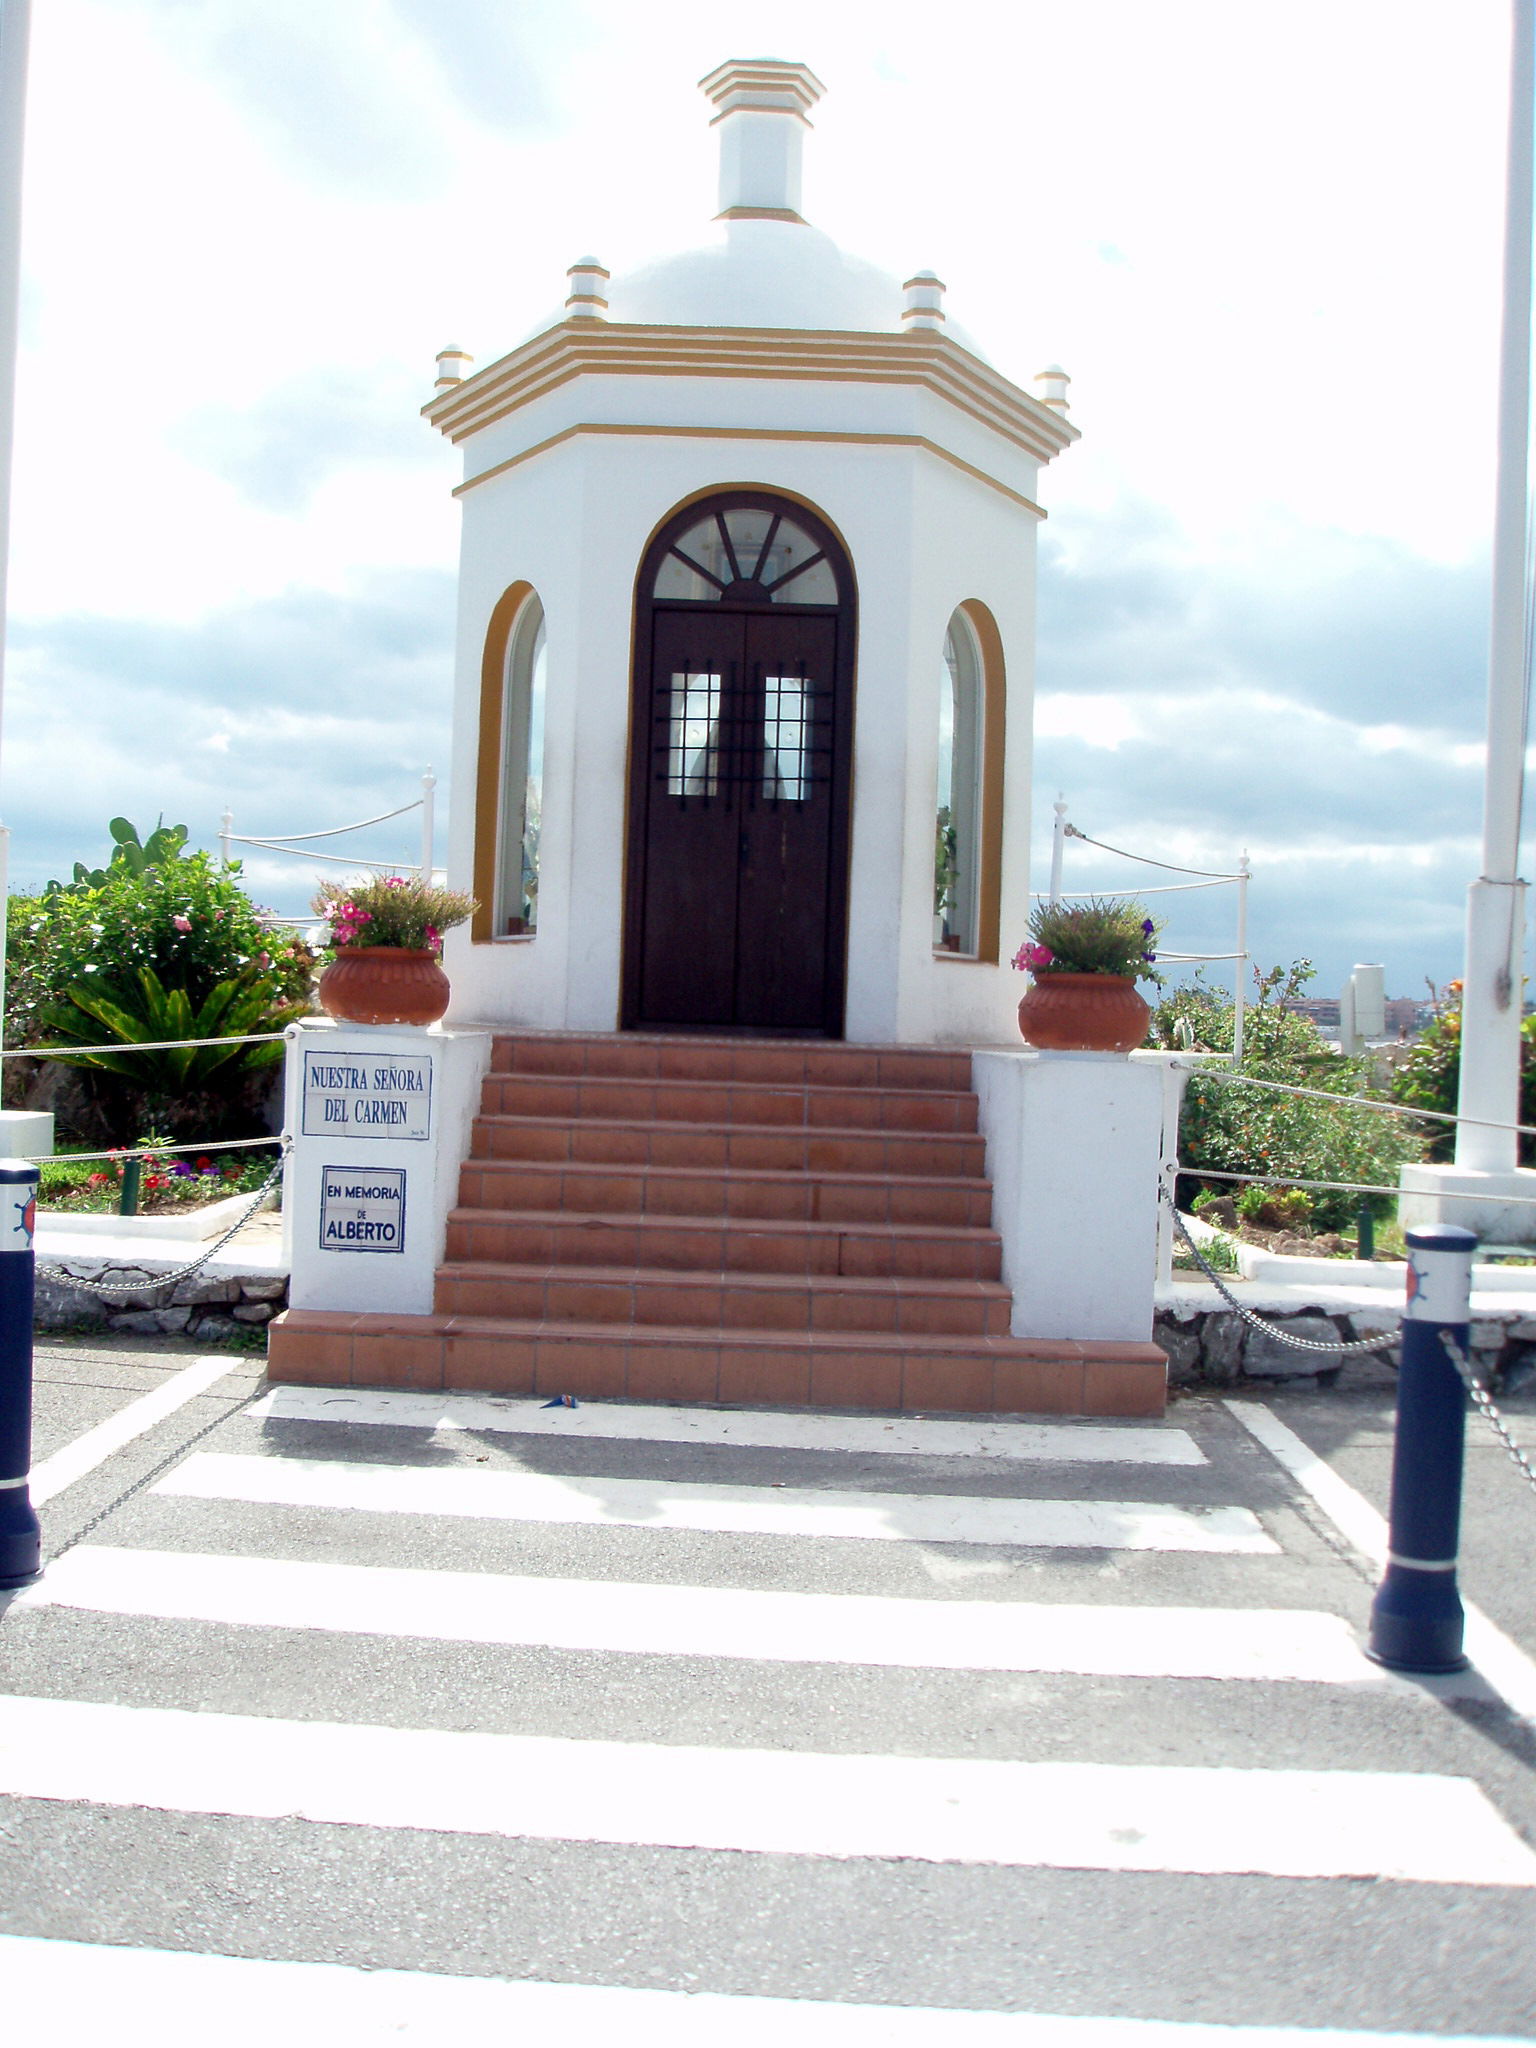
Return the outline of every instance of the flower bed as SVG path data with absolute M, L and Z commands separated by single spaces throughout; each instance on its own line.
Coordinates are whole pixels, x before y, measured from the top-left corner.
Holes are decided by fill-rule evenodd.
M 151 1154 L 142 1161 L 138 1214 L 149 1216 L 179 1214 L 245 1193 L 254 1193 L 271 1172 L 273 1154 L 265 1150 L 167 1156 Z M 67 1154 L 40 1163 L 39 1208 L 46 1213 L 116 1215 L 120 1210 L 123 1162 L 84 1158 L 76 1165 Z

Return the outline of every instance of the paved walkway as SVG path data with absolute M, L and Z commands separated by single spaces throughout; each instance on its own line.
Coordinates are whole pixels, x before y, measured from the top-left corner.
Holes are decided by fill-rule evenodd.
M 0 1624 L 0 1981 L 29 2003 L 30 2038 L 322 2042 L 549 2039 L 601 2028 L 634 2043 L 779 2042 L 786 2024 L 808 2043 L 1109 2048 L 1274 2040 L 1209 2027 L 1522 2038 L 1536 2034 L 1536 1736 L 1528 1539 L 1536 1509 L 1477 1448 L 1470 1459 L 1469 1562 L 1485 1674 L 1419 1684 L 1383 1675 L 1357 1648 L 1373 1585 L 1371 1499 L 1384 1477 L 1381 1396 L 1183 1401 L 1162 1425 L 1038 1423 L 585 1405 L 279 1387 L 262 1394 L 255 1361 L 65 1344 L 40 1352 L 37 1450 L 51 1567 Z

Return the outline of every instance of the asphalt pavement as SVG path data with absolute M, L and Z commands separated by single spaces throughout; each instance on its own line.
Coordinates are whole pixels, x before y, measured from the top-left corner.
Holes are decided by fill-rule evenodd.
M 94 1340 L 40 1348 L 36 1438 L 49 1569 L 0 1619 L 0 1984 L 29 1999 L 29 2040 L 442 2040 L 620 2032 L 627 2043 L 778 2040 L 786 2023 L 812 2044 L 1144 2043 L 1271 2040 L 1207 2028 L 1536 2039 L 1536 1733 L 1509 1679 L 1536 1687 L 1535 1494 L 1470 1420 L 1462 1586 L 1510 1643 L 1499 1681 L 1391 1678 L 1359 1654 L 1378 1568 L 1255 1427 L 1267 1415 L 1375 1508 L 1387 1502 L 1392 1387 L 1381 1375 L 1178 1400 L 1163 1425 L 840 1416 L 268 1389 L 256 1357 Z M 1536 1399 L 1508 1403 L 1516 1434 L 1536 1447 Z

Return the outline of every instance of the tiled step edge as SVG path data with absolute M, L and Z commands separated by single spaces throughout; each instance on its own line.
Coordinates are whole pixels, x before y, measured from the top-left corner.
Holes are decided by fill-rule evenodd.
M 571 1076 L 876 1087 L 970 1089 L 971 1054 L 962 1050 L 842 1044 L 818 1041 L 788 1043 L 688 1035 L 498 1033 L 493 1041 L 491 1072 Z
M 876 1223 L 827 1223 L 571 1211 L 479 1212 L 466 1222 L 461 1209 L 450 1224 L 448 1250 L 452 1262 L 538 1264 L 568 1269 L 638 1265 L 663 1271 L 780 1272 L 807 1278 L 904 1276 L 988 1281 L 1000 1278 L 1001 1241 L 991 1229 Z
M 1158 1417 L 1165 1411 L 1167 1360 L 1155 1345 L 1002 1338 L 945 1339 L 856 1333 L 704 1332 L 695 1329 L 543 1324 L 491 1318 L 381 1315 L 292 1310 L 270 1326 L 268 1372 L 273 1381 L 324 1385 L 658 1400 L 939 1412 Z
M 975 1336 L 1008 1334 L 1012 1311 L 1011 1294 L 1000 1282 L 901 1275 L 847 1277 L 804 1273 L 666 1270 L 653 1267 L 551 1267 L 538 1263 L 450 1261 L 436 1271 L 435 1313 L 507 1319 L 755 1331 L 815 1332 L 855 1330 L 900 1335 L 944 1336 L 963 1341 Z

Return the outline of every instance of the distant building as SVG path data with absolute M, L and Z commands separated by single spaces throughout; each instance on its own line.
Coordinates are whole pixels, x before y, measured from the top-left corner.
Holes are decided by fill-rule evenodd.
M 1389 1040 L 1403 1037 L 1414 1038 L 1421 1031 L 1432 1013 L 1432 1007 L 1425 999 L 1405 998 L 1388 998 L 1385 1005 L 1386 1036 Z M 1284 1006 L 1294 1013 L 1307 1017 L 1323 1034 L 1338 1033 L 1341 1021 L 1340 999 L 1336 997 L 1295 998 Z

